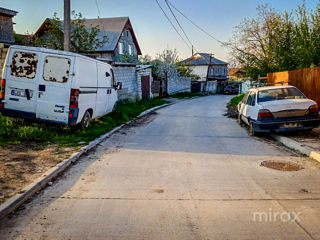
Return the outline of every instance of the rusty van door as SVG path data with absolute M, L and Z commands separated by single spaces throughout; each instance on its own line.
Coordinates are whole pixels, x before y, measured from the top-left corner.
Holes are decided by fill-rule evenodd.
M 31 118 L 35 118 L 36 114 L 37 99 L 38 83 L 38 77 L 37 77 L 40 65 L 39 60 L 41 58 L 41 54 L 23 49 L 19 49 L 11 48 L 6 61 L 6 74 L 3 76 L 6 82 L 5 97 L 5 108 L 9 111 L 13 112 L 15 117 L 16 116 Z
M 68 124 L 68 118 L 70 98 L 71 88 L 71 84 L 73 76 L 73 72 L 75 56 L 69 56 L 50 54 L 46 54 L 43 58 L 43 68 L 41 76 L 39 77 L 37 99 L 36 117 L 39 119 L 50 121 L 58 123 Z

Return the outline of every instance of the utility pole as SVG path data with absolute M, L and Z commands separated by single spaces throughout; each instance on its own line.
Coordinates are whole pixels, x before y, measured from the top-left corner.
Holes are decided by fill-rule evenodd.
M 209 54 L 209 63 L 207 73 L 206 81 L 205 88 L 205 92 L 207 92 L 207 87 L 208 83 L 209 73 L 212 62 L 212 55 L 214 54 Z
M 70 1 L 72 0 L 64 0 L 64 51 L 70 51 L 70 30 L 71 26 L 70 13 L 71 10 L 70 5 Z
M 192 44 L 192 57 L 194 54 L 194 48 Z

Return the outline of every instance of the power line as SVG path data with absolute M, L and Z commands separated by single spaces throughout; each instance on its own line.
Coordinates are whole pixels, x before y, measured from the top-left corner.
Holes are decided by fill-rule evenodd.
M 186 38 L 190 45 L 194 47 L 194 44 L 193 44 L 188 36 L 184 30 L 182 26 L 174 13 L 171 8 L 169 4 L 168 5 L 168 0 L 165 0 L 165 2 L 174 18 L 181 30 Z M 194 49 L 198 52 L 196 48 Z
M 216 41 L 223 45 L 229 45 L 229 43 L 223 42 L 216 38 L 212 35 L 206 31 L 201 27 L 193 21 L 188 17 L 181 11 L 174 6 L 170 1 L 166 0 L 166 2 L 167 2 L 178 12 L 184 17 L 191 23 L 199 29 L 204 33 Z
M 176 32 L 187 46 L 188 46 L 189 49 L 191 49 L 191 48 L 187 42 L 180 33 L 172 22 L 170 18 L 168 16 L 164 10 L 161 6 L 158 0 L 155 0 L 161 10 L 166 18 L 170 23 L 172 27 L 173 27 Z
M 95 0 L 96 5 L 98 12 L 98 17 L 100 18 L 101 15 L 99 6 L 98 1 L 99 0 Z

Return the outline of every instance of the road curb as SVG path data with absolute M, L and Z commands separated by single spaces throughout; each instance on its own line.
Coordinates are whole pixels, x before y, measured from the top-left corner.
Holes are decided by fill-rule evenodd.
M 317 161 L 320 162 L 320 152 L 316 151 L 313 151 L 315 150 L 311 148 L 303 145 L 296 141 L 286 137 L 275 135 L 271 135 L 272 138 L 281 143 L 287 147 L 294 150 L 299 152 L 311 158 L 312 159 Z
M 38 192 L 47 185 L 50 181 L 56 177 L 69 167 L 71 164 L 75 162 L 84 154 L 95 148 L 100 143 L 125 126 L 130 124 L 135 120 L 140 118 L 150 113 L 160 109 L 168 106 L 173 103 L 167 103 L 147 110 L 143 112 L 134 119 L 127 122 L 113 129 L 107 133 L 90 142 L 89 144 L 81 148 L 79 152 L 75 153 L 69 158 L 65 160 L 53 167 L 47 171 L 40 177 L 35 181 L 29 185 L 24 188 L 24 189 L 14 196 L 8 199 L 7 201 L 0 205 L 0 219 L 1 219 L 10 214 L 20 206 L 27 200 L 32 196 Z

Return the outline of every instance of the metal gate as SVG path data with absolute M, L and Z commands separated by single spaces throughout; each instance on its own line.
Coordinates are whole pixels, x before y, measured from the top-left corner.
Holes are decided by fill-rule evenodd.
M 142 76 L 141 79 L 141 87 L 142 95 L 142 99 L 149 99 L 150 97 L 150 76 Z

